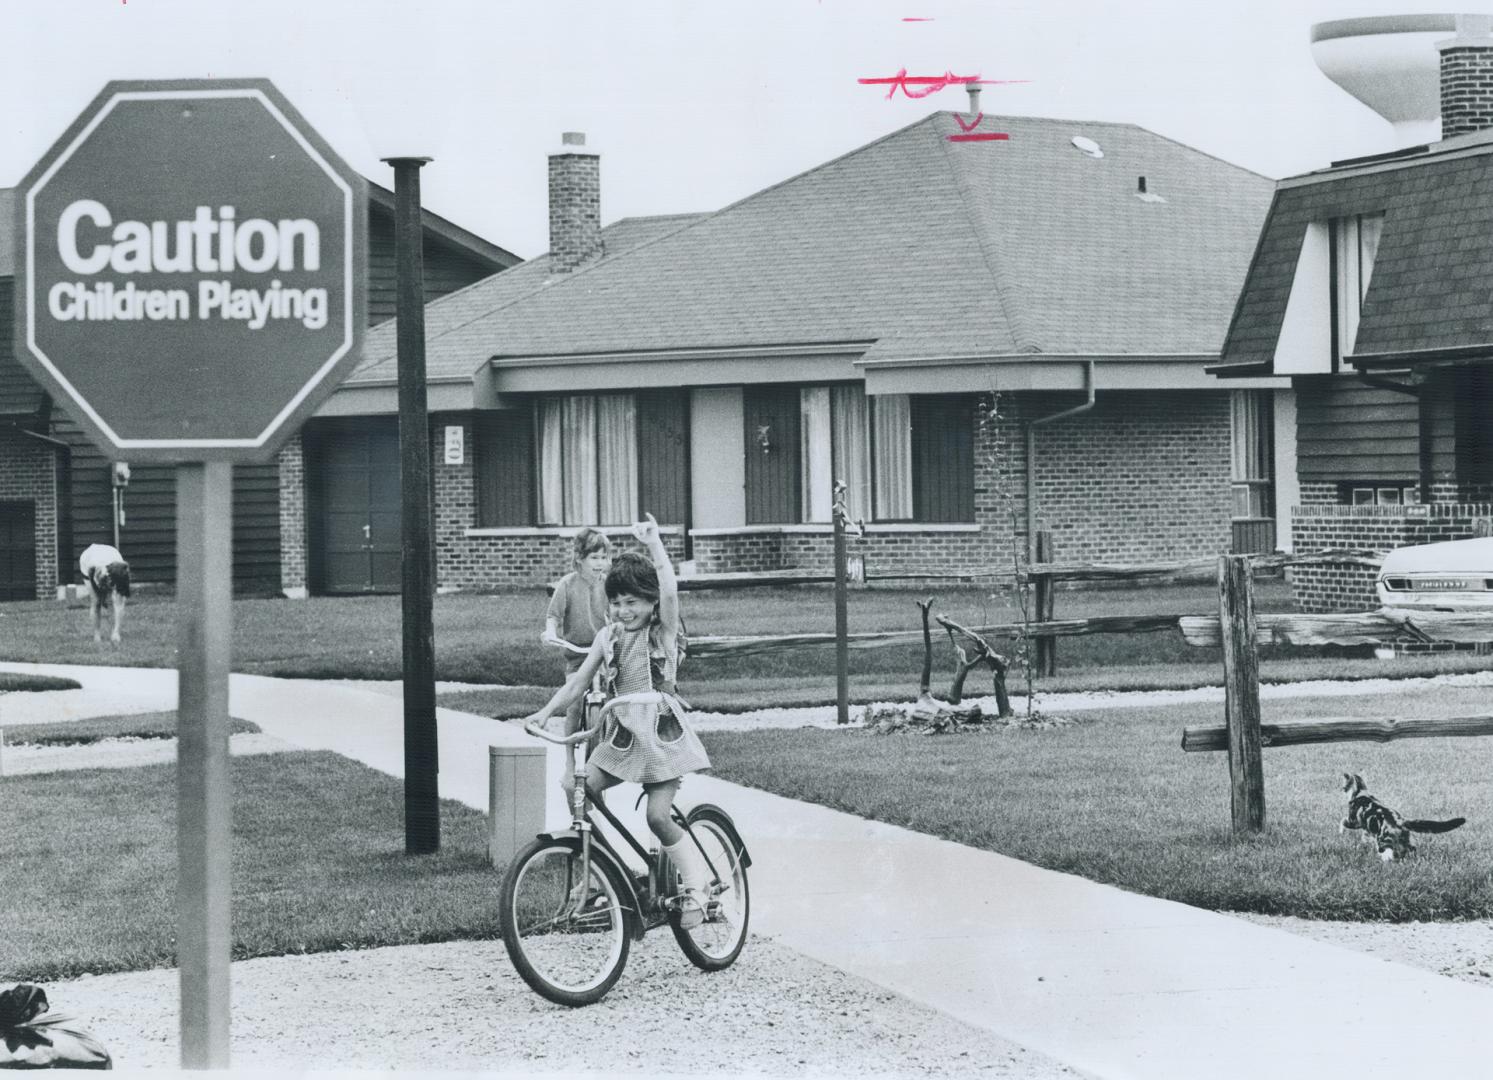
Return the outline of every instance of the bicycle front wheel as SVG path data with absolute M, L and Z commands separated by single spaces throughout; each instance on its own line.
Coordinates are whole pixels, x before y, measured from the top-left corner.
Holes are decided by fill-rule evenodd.
M 692 963 L 706 971 L 722 970 L 733 963 L 744 946 L 750 911 L 750 900 L 746 872 L 725 811 L 705 803 L 692 809 L 687 816 L 688 827 L 703 852 L 711 870 L 705 921 L 689 929 L 683 928 L 678 911 L 670 915 L 670 926 L 681 949 Z
M 570 838 L 548 839 L 537 839 L 517 855 L 505 874 L 501 896 L 500 927 L 509 956 L 517 972 L 534 991 L 559 1005 L 578 1006 L 594 1003 L 606 994 L 619 978 L 627 959 L 631 937 L 623 883 L 617 880 L 609 863 L 600 858 L 583 859 L 579 841 Z

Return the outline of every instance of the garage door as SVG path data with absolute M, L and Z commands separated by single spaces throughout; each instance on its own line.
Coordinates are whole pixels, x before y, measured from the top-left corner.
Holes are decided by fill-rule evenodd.
M 36 600 L 35 502 L 29 501 L 0 501 L 0 600 Z

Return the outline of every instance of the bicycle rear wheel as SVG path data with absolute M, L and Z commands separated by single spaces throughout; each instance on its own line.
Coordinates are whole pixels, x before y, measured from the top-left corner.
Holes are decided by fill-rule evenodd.
M 707 915 L 704 921 L 690 929 L 684 929 L 678 911 L 669 916 L 670 926 L 681 949 L 692 963 L 706 971 L 722 970 L 733 963 L 744 947 L 750 912 L 750 900 L 746 869 L 725 812 L 714 806 L 702 805 L 691 809 L 686 818 L 690 831 L 698 842 L 713 872 L 708 891 Z
M 615 984 L 626 963 L 631 938 L 624 884 L 618 881 L 609 862 L 592 856 L 583 882 L 581 846 L 578 840 L 539 838 L 517 855 L 505 875 L 501 894 L 500 927 L 513 967 L 533 990 L 556 1004 L 579 1006 L 597 1002 Z

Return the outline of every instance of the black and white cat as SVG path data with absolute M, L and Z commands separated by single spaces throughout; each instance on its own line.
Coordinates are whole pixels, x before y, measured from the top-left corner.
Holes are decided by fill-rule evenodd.
M 1363 830 L 1363 841 L 1376 843 L 1380 859 L 1387 862 L 1415 851 L 1411 838 L 1411 832 L 1438 833 L 1450 831 L 1465 824 L 1465 818 L 1457 817 L 1442 821 L 1420 820 L 1406 820 L 1367 792 L 1365 783 L 1360 775 L 1344 773 L 1344 782 L 1342 790 L 1349 793 L 1348 813 L 1340 824 L 1340 833 L 1350 830 Z

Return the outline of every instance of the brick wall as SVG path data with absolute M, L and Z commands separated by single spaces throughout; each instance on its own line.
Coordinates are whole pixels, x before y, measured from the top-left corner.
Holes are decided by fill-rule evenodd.
M 1384 506 L 1303 505 L 1293 508 L 1292 521 L 1295 551 L 1302 552 L 1339 547 L 1387 551 L 1406 546 L 1471 538 L 1477 521 L 1493 517 L 1493 503 Z M 1370 567 L 1340 566 L 1301 566 L 1292 570 L 1292 589 L 1297 609 L 1306 612 L 1361 611 L 1379 607 L 1374 585 L 1377 569 Z
M 47 444 L 27 436 L 12 428 L 0 427 L 0 460 L 7 464 L 0 472 L 0 501 L 29 501 L 35 506 L 36 598 L 50 598 L 55 595 L 57 585 L 57 510 L 55 454 Z
M 306 532 L 306 503 L 304 461 L 301 437 L 298 431 L 282 448 L 278 456 L 280 499 L 281 588 L 286 596 L 300 598 L 307 595 Z
M 1228 392 L 1124 392 L 1098 393 L 1094 410 L 1036 428 L 1038 526 L 1052 530 L 1057 557 L 1063 561 L 1142 561 L 1184 559 L 1229 552 L 1231 543 L 1230 424 Z M 1050 414 L 1074 403 L 1073 396 L 1033 395 L 1024 404 L 1029 414 Z
M 1115 561 L 1185 558 L 1226 552 L 1230 544 L 1228 391 L 1210 392 L 1101 392 L 1092 411 L 1037 429 L 1038 524 L 1053 529 L 1057 558 Z M 933 526 L 915 529 L 872 526 L 864 537 L 850 537 L 849 554 L 861 556 L 871 577 L 900 571 L 962 573 L 974 568 L 1011 565 L 1011 543 L 1025 544 L 1025 417 L 1050 414 L 1075 404 L 1075 395 L 1002 394 L 995 422 L 982 413 L 975 421 L 974 498 L 976 529 Z M 443 428 L 450 423 L 466 426 L 466 446 L 474 445 L 467 415 L 446 415 L 432 418 L 438 585 L 449 589 L 544 583 L 571 569 L 571 529 L 493 529 L 470 535 L 477 518 L 472 452 L 460 466 L 443 463 Z M 759 528 L 697 534 L 691 543 L 697 570 L 703 573 L 831 567 L 833 534 L 824 528 Z M 666 543 L 676 559 L 684 557 L 683 535 L 667 534 Z M 627 530 L 614 530 L 614 543 L 633 544 Z
M 1453 39 L 1441 50 L 1440 67 L 1440 94 L 1443 139 L 1493 126 L 1493 48 L 1489 44 L 1461 46 L 1460 39 Z

